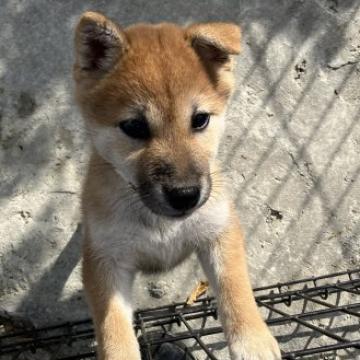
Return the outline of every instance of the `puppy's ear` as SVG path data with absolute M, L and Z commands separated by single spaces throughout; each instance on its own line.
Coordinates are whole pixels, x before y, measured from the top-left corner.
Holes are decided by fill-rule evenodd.
M 213 61 L 218 63 L 227 62 L 231 55 L 239 54 L 240 50 L 240 46 L 241 34 L 240 29 L 237 25 L 229 23 L 205 23 L 201 24 L 195 24 L 188 27 L 185 31 L 185 36 L 191 43 L 191 44 L 200 57 L 205 61 Z
M 125 35 L 118 25 L 100 13 L 88 11 L 84 13 L 81 17 L 76 29 L 75 40 L 76 61 L 75 65 L 75 69 L 88 75 L 94 75 L 98 76 L 106 73 L 112 69 L 119 59 L 125 52 L 127 47 L 127 43 Z

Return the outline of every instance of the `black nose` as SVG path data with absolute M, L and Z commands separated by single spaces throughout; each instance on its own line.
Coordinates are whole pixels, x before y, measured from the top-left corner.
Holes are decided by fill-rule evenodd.
M 174 210 L 179 210 L 184 211 L 189 210 L 197 205 L 199 201 L 200 197 L 200 188 L 196 186 L 190 186 L 192 187 L 169 188 L 164 188 L 164 193 L 166 198 L 168 202 Z

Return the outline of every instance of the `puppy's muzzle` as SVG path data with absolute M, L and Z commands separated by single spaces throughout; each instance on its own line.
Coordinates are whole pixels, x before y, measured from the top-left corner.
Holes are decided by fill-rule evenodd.
M 186 187 L 173 187 L 175 188 L 164 187 L 163 190 L 164 195 L 167 202 L 174 210 L 185 212 L 190 210 L 197 206 L 199 202 L 201 190 L 199 186 L 190 186 Z

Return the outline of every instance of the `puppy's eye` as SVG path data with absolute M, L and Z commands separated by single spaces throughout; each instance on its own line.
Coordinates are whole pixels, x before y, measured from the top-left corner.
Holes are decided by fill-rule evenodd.
M 210 118 L 210 115 L 211 114 L 203 112 L 205 113 L 198 113 L 193 115 L 192 120 L 192 128 L 197 131 L 205 129 L 208 126 Z
M 150 131 L 149 126 L 145 118 L 137 118 L 123 121 L 119 123 L 119 126 L 122 131 L 128 136 L 135 139 L 145 140 L 149 139 L 151 135 Z

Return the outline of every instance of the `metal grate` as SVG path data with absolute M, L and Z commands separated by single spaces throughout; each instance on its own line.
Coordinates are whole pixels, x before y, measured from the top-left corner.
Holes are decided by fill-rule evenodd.
M 349 271 L 336 273 L 328 275 L 287 282 L 255 289 L 256 300 L 272 331 L 278 339 L 283 352 L 283 359 L 360 359 L 360 268 Z M 229 359 L 221 327 L 218 321 L 216 301 L 212 298 L 199 299 L 192 307 L 181 303 L 137 311 L 134 317 L 134 327 L 139 339 L 143 360 L 189 360 L 200 359 L 222 360 Z M 14 333 L 6 333 L 0 336 L 0 359 L 53 359 L 70 360 L 95 359 L 95 346 L 91 321 L 87 320 L 79 321 Z

